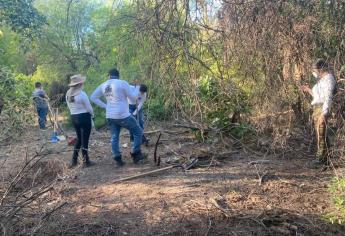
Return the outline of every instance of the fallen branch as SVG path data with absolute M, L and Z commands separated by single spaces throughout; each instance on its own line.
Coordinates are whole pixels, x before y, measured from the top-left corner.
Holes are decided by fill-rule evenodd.
M 157 150 L 158 146 L 162 133 L 160 132 L 156 142 L 155 144 L 154 155 L 154 161 L 157 166 L 160 166 L 160 162 L 161 160 L 159 155 L 157 159 Z
M 134 179 L 140 177 L 147 176 L 151 174 L 157 173 L 171 169 L 176 168 L 181 168 L 184 170 L 188 170 L 192 168 L 198 163 L 198 159 L 196 158 L 194 159 L 193 159 L 188 162 L 187 163 L 174 165 L 162 168 L 147 172 L 138 174 L 123 178 L 113 181 L 113 183 L 116 183 L 125 181 Z
M 65 202 L 61 204 L 57 207 L 56 207 L 51 211 L 45 214 L 42 218 L 42 220 L 44 220 L 50 217 L 52 214 L 66 205 L 67 205 L 67 202 Z
M 170 166 L 162 168 L 147 172 L 134 175 L 127 177 L 126 177 L 113 181 L 113 183 L 117 183 L 126 181 L 134 179 L 141 177 L 150 175 L 151 174 L 157 173 L 171 169 L 176 168 L 174 167 L 179 167 L 181 166 L 172 165 L 174 166 Z
M 272 162 L 269 160 L 255 160 L 257 161 L 252 161 L 247 164 L 250 165 L 263 164 L 267 164 Z
M 216 200 L 215 199 L 211 199 L 211 203 L 218 209 L 228 218 L 232 217 L 231 216 L 229 211 L 220 206 Z

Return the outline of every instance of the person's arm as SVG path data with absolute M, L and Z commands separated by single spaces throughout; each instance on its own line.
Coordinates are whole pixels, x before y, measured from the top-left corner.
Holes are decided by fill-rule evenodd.
M 331 105 L 332 104 L 333 92 L 335 84 L 334 83 L 332 80 L 330 80 L 325 84 L 324 91 L 324 98 L 325 98 L 322 109 L 322 114 L 323 116 L 327 116 L 329 114 Z
M 137 90 L 136 87 L 132 86 L 131 86 L 126 82 L 124 82 L 123 87 L 124 85 L 124 90 L 127 97 L 132 100 L 136 100 L 139 94 L 138 88 Z
M 103 86 L 99 86 L 92 94 L 90 98 L 92 102 L 101 107 L 102 108 L 106 109 L 106 104 L 99 98 L 103 96 L 102 87 Z
M 312 97 L 313 96 L 312 92 L 312 88 L 311 90 L 310 87 L 306 85 L 302 85 L 301 87 L 300 85 L 300 89 L 304 92 L 305 92 L 309 93 Z
M 49 100 L 49 98 L 47 94 L 43 89 L 42 91 L 43 97 L 48 100 Z
M 93 116 L 94 114 L 93 109 L 91 105 L 88 97 L 86 93 L 83 93 L 82 100 L 82 101 L 85 106 L 87 111 Z
M 146 101 L 146 96 L 147 96 L 145 92 L 141 97 L 141 98 L 138 104 L 137 108 L 133 113 L 133 115 L 135 115 L 141 110 L 143 106 L 145 101 Z

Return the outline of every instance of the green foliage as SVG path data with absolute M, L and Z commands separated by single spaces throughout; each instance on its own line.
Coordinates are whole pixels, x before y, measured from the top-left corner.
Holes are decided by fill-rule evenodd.
M 5 104 L 13 106 L 18 108 L 23 108 L 31 104 L 31 93 L 33 88 L 33 84 L 30 77 L 21 74 L 15 75 L 12 71 L 5 67 L 0 67 L 0 93 L 4 100 Z
M 335 177 L 337 178 L 334 178 L 329 188 L 329 193 L 330 191 L 331 195 L 332 204 L 335 209 L 335 211 L 327 215 L 326 216 L 327 219 L 333 223 L 341 224 L 345 224 L 345 178 Z
M 105 127 L 107 125 L 107 121 L 105 115 L 105 110 L 101 108 L 97 107 L 94 107 L 94 114 L 95 112 L 94 120 L 94 124 L 96 128 L 96 129 Z
M 170 101 L 165 101 L 164 98 L 160 97 L 156 97 L 148 99 L 147 103 L 145 107 L 147 108 L 146 111 L 148 117 L 153 120 L 162 120 L 171 119 L 172 109 L 171 103 L 168 102 Z
M 31 95 L 33 84 L 30 77 L 20 74 L 15 75 L 12 71 L 5 67 L 0 67 L 0 96 L 4 101 L 4 107 L 0 117 L 1 130 L 0 131 L 0 141 L 6 139 L 13 138 L 21 133 L 28 125 L 32 124 L 33 118 L 33 109 L 30 109 L 32 103 L 31 99 Z
M 33 5 L 33 0 L 0 0 L 0 24 L 4 24 L 8 25 L 15 31 L 21 33 L 27 37 L 31 37 L 38 33 L 39 28 L 45 23 L 45 17 L 38 12 Z

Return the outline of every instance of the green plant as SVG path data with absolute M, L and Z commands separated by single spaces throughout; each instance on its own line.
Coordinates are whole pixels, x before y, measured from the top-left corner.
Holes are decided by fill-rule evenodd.
M 148 99 L 147 103 L 145 107 L 146 107 L 147 115 L 151 118 L 149 119 L 158 120 L 162 120 L 166 119 L 170 117 L 172 113 L 172 108 L 170 103 L 168 102 L 170 101 L 164 101 L 164 99 L 159 97 L 155 97 L 157 98 L 152 98 Z
M 332 182 L 329 188 L 329 192 L 331 193 L 331 198 L 332 204 L 335 210 L 327 215 L 326 216 L 327 219 L 333 223 L 344 224 L 345 222 L 345 178 L 341 177 L 335 177 L 332 181 Z
M 5 139 L 14 138 L 20 134 L 28 125 L 32 124 L 33 118 L 33 109 L 30 109 L 32 101 L 31 99 L 31 95 L 33 84 L 30 77 L 20 74 L 15 74 L 9 69 L 5 67 L 0 67 L 0 94 L 4 102 L 4 107 L 0 117 L 1 130 L 0 131 L 0 141 Z

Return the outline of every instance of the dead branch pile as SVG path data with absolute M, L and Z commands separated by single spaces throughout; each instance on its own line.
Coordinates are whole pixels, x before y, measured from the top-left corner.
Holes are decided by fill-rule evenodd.
M 7 173 L 5 173 L 3 178 L 0 183 L 0 226 L 3 235 L 33 235 L 39 233 L 46 224 L 52 215 L 67 204 L 61 202 L 54 188 L 59 175 L 62 171 L 63 165 L 55 162 L 51 162 L 44 160 L 43 146 L 36 153 L 30 157 L 28 151 L 25 152 L 24 161 L 20 167 L 13 168 Z M 4 169 L 5 161 L 3 161 L 1 168 Z

